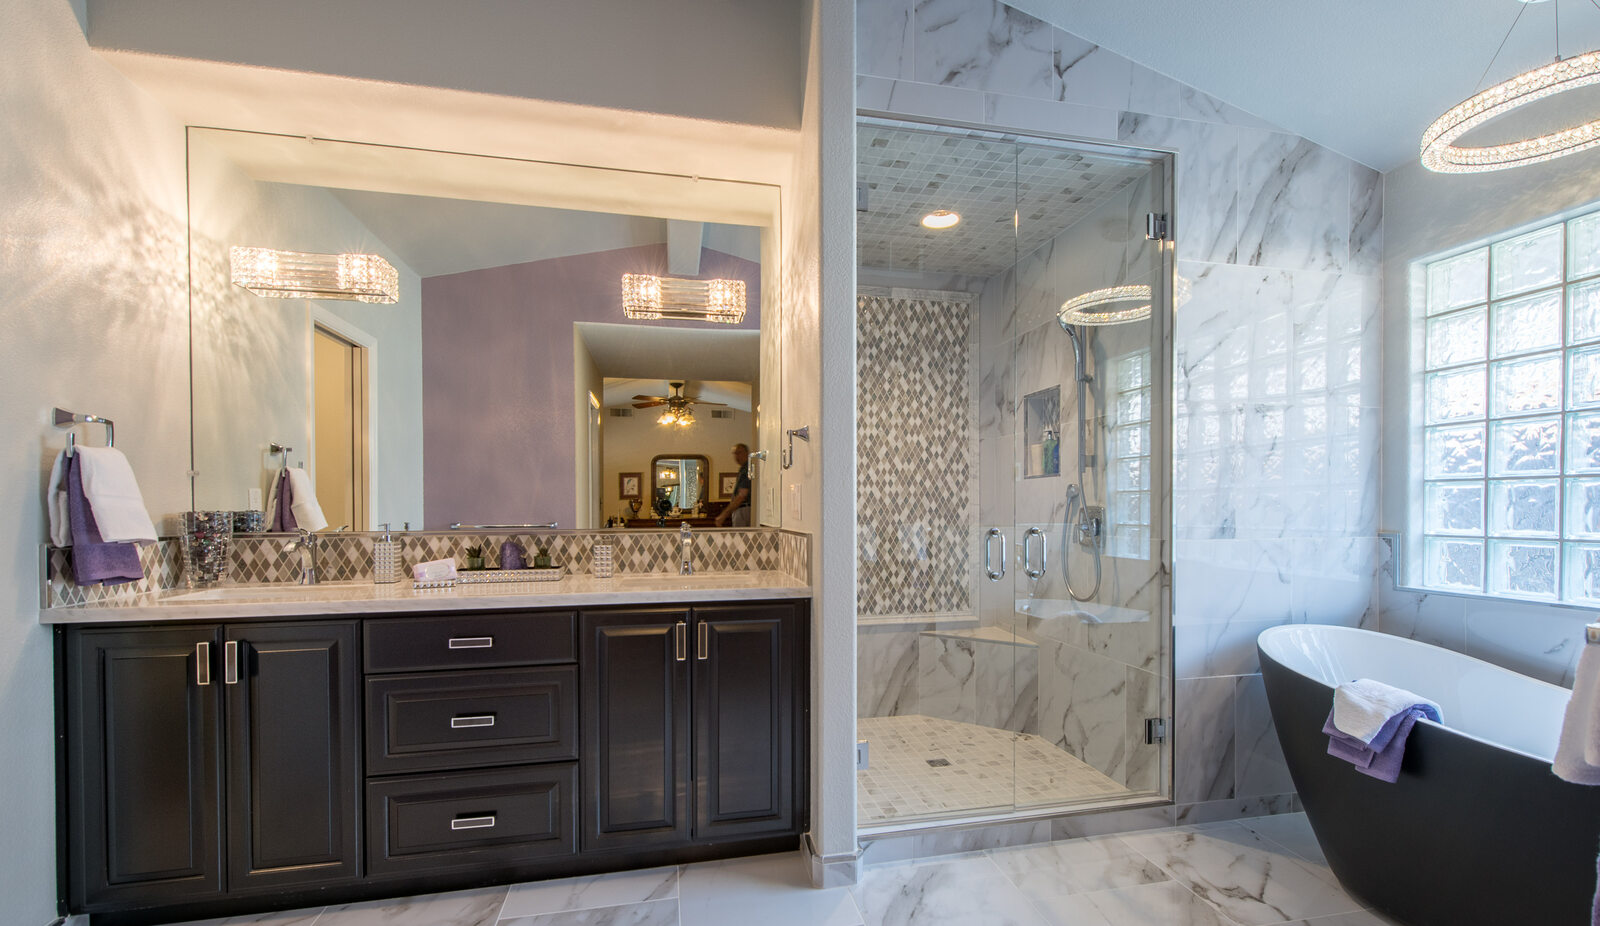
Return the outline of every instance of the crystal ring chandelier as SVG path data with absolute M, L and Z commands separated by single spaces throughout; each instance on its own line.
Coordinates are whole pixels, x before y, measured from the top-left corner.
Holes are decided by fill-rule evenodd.
M 1428 128 L 1422 137 L 1421 164 L 1437 172 L 1480 172 L 1533 164 L 1587 149 L 1600 144 L 1600 119 L 1537 137 L 1496 145 L 1479 147 L 1459 147 L 1453 143 L 1475 127 L 1535 101 L 1600 82 L 1600 51 L 1593 51 L 1532 70 L 1483 91 L 1447 111 Z
M 1063 303 L 1058 313 L 1061 324 L 1110 325 L 1148 318 L 1151 311 L 1152 287 L 1146 284 L 1132 284 L 1099 289 L 1076 296 Z

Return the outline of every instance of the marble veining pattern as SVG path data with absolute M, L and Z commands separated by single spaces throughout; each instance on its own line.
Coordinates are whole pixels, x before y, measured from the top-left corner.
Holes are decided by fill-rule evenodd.
M 1177 829 L 1157 818 L 1154 829 L 1048 841 L 1034 838 L 1045 824 L 1013 825 L 991 837 L 977 830 L 868 842 L 862 879 L 852 887 L 812 888 L 805 854 L 792 852 L 439 894 L 211 920 L 184 926 L 598 926 L 939 926 L 1302 926 L 1394 926 L 1344 893 L 1331 878 L 1304 814 L 1294 813 Z M 878 852 L 890 843 L 910 852 Z

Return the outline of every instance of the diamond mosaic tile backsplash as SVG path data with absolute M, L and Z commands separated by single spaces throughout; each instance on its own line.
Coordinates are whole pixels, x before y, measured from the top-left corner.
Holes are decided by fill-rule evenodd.
M 466 546 L 484 546 L 485 567 L 498 568 L 501 543 L 509 539 L 520 543 L 531 559 L 542 547 L 548 550 L 552 563 L 572 574 L 589 574 L 594 544 L 611 543 L 615 574 L 670 573 L 678 570 L 678 532 L 674 530 L 632 530 L 624 531 L 582 531 L 529 534 L 425 533 L 401 535 L 401 570 L 408 577 L 412 564 L 449 557 L 463 562 Z M 809 535 L 768 529 L 696 531 L 691 559 L 696 572 L 778 571 L 809 581 Z M 173 538 L 140 549 L 145 578 L 125 585 L 80 587 L 72 581 L 71 549 L 45 548 L 47 580 L 46 606 L 57 607 L 129 600 L 147 592 L 183 585 L 181 544 Z M 286 583 L 298 580 L 300 552 L 286 550 L 284 537 L 234 535 L 229 582 L 236 584 Z M 317 561 L 320 582 L 371 581 L 373 534 L 324 534 L 319 537 Z
M 976 324 L 972 298 L 900 298 L 864 295 L 858 297 L 857 362 L 857 517 L 859 540 L 857 606 L 859 615 L 908 615 L 971 612 L 975 605 L 972 539 L 977 510 L 977 441 Z

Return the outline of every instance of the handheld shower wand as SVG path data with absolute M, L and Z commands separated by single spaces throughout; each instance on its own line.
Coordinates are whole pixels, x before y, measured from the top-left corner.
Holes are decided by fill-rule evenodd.
M 1058 315 L 1058 322 L 1070 339 L 1074 354 L 1074 376 L 1077 389 L 1077 482 L 1068 486 L 1066 492 L 1067 509 L 1064 515 L 1061 564 L 1062 576 L 1069 595 L 1076 601 L 1087 601 L 1097 597 L 1102 577 L 1101 546 L 1103 539 L 1104 508 L 1089 505 L 1083 486 L 1085 473 L 1094 469 L 1095 458 L 1088 450 L 1088 431 L 1086 415 L 1086 395 L 1093 380 L 1086 370 L 1084 335 Z M 1085 595 L 1074 589 L 1070 572 L 1070 534 L 1073 527 L 1075 505 L 1077 517 L 1078 544 L 1090 548 L 1094 567 L 1094 584 Z

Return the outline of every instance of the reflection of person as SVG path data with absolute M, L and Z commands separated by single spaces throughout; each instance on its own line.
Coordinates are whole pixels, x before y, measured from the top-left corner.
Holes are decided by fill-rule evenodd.
M 748 527 L 751 523 L 750 510 L 751 483 L 748 464 L 749 450 L 746 444 L 738 443 L 733 448 L 733 457 L 740 466 L 733 496 L 714 521 L 718 527 L 729 523 L 735 527 Z

